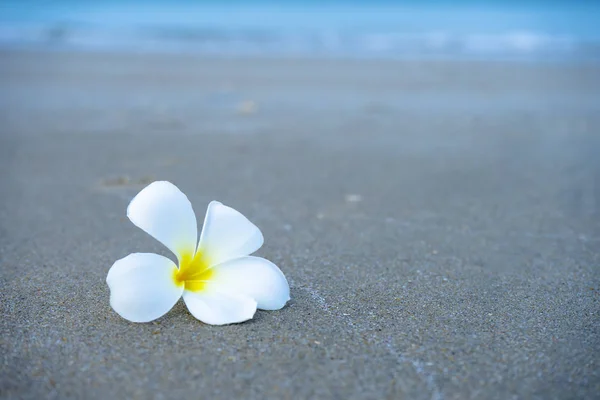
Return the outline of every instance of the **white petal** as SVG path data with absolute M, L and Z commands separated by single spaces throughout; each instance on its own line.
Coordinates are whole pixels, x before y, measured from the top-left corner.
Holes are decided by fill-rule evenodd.
M 134 253 L 115 262 L 109 271 L 107 277 L 107 283 L 110 289 L 110 303 L 113 309 L 124 318 L 133 322 L 149 322 L 162 316 L 172 308 L 182 295 L 184 288 L 183 284 L 177 285 L 173 279 L 178 267 L 168 258 L 153 253 Z
M 214 290 L 209 289 L 198 292 L 184 291 L 183 298 L 188 309 L 194 317 L 208 324 L 216 325 L 220 325 L 243 322 L 252 318 L 256 312 L 257 306 L 256 302 L 249 297 L 237 294 L 230 294 L 224 293 Z
M 228 261 L 212 268 L 213 273 L 210 279 L 209 287 L 216 287 L 223 292 L 235 294 L 242 294 L 253 298 L 257 303 L 257 308 L 265 310 L 277 310 L 282 308 L 290 298 L 290 291 L 288 283 L 284 275 L 276 265 L 269 261 L 262 258 L 249 256 Z
M 216 201 L 212 201 L 208 207 L 199 243 L 198 250 L 205 256 L 211 265 L 219 264 L 225 261 L 240 257 L 249 255 L 259 249 L 263 243 L 263 236 L 260 230 L 244 216 L 239 212 Z
M 161 242 L 181 259 L 183 255 L 192 258 L 196 248 L 197 232 L 197 225 L 196 218 L 189 200 L 175 185 L 165 181 L 157 181 L 144 188 L 130 203 L 127 210 L 128 217 L 134 224 Z

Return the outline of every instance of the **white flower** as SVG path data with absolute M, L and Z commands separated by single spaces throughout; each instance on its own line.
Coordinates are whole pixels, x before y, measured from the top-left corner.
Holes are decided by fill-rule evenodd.
M 178 257 L 179 267 L 168 258 L 153 253 L 133 253 L 115 262 L 108 273 L 107 282 L 110 289 L 110 305 L 120 315 L 131 322 L 149 322 L 166 314 L 182 297 L 192 315 L 205 323 L 217 325 L 241 322 L 252 318 L 257 308 L 265 310 L 280 310 L 290 298 L 288 281 L 278 267 L 266 259 L 249 256 L 263 245 L 263 236 L 259 229 L 239 212 L 216 201 L 209 204 L 200 238 L 197 246 L 197 226 L 196 217 L 188 198 L 175 186 L 169 182 L 159 181 L 151 184 L 142 190 L 130 203 L 127 210 L 128 217 L 134 224 L 161 242 Z

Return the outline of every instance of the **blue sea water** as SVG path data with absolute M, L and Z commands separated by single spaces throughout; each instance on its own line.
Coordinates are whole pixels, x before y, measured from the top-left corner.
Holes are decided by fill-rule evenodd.
M 385 58 L 463 58 L 529 60 L 600 60 L 600 1 L 478 1 L 340 1 L 215 1 L 167 0 L 79 1 L 70 0 L 40 1 L 4 0 L 0 2 L 0 46 L 9 47 L 103 51 L 168 52 L 189 52 L 214 55 L 250 55 Z

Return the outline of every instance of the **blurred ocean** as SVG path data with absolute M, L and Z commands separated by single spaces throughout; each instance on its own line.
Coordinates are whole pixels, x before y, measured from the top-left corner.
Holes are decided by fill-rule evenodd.
M 41 1 L 3 0 L 0 4 L 0 48 L 17 48 L 67 50 L 161 52 L 189 52 L 213 55 L 238 56 L 244 55 L 377 58 L 447 58 L 533 60 L 571 60 L 600 61 L 600 1 L 489 1 L 485 2 L 453 1 L 422 2 L 416 1 L 288 1 L 284 2 L 244 1 L 135 1 L 75 1 L 71 0 Z

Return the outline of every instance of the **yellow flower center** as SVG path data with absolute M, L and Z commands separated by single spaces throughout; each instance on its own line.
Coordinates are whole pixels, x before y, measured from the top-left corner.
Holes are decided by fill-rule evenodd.
M 202 291 L 213 274 L 210 264 L 206 257 L 198 250 L 193 258 L 191 254 L 183 254 L 180 260 L 179 269 L 175 271 L 173 278 L 177 285 L 185 285 L 185 290 L 194 291 Z

